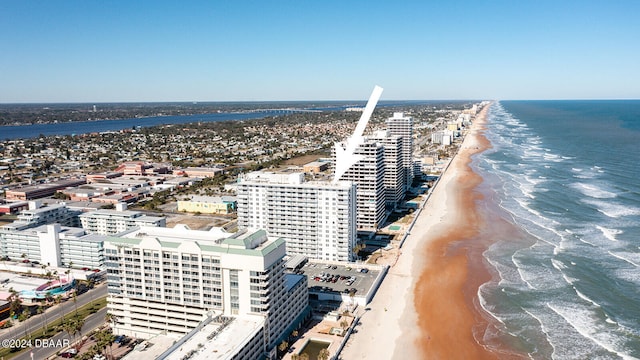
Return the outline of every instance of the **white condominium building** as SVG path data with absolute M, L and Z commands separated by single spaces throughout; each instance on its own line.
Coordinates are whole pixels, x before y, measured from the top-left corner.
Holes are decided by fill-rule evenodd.
M 304 181 L 304 173 L 274 173 L 258 171 L 239 176 L 237 187 L 238 207 L 238 225 L 242 227 L 263 228 L 271 235 L 281 237 L 286 240 L 287 254 L 298 254 L 317 259 L 339 261 L 354 261 L 353 249 L 356 243 L 357 232 L 356 225 L 356 186 L 351 182 L 342 181 L 335 184 L 325 181 Z
M 17 216 L 17 220 L 4 226 L 5 228 L 18 229 L 24 229 L 46 224 L 59 223 L 60 225 L 74 227 L 79 226 L 78 215 L 82 212 L 69 209 L 64 203 L 59 204 L 47 205 L 42 206 L 41 202 L 37 200 L 29 202 L 29 209 L 23 211 Z
M 220 228 L 213 228 L 209 231 L 190 230 L 183 225 L 174 228 L 146 227 L 129 230 L 105 241 L 105 264 L 107 268 L 108 308 L 115 320 L 114 333 L 147 339 L 160 334 L 187 334 L 207 318 L 218 315 L 229 316 L 255 315 L 264 317 L 264 351 L 272 349 L 285 331 L 307 306 L 308 298 L 306 283 L 289 287 L 283 270 L 283 258 L 285 254 L 285 242 L 283 238 L 269 237 L 264 230 L 242 230 L 235 234 L 227 233 Z
M 117 204 L 119 209 L 113 210 L 98 210 L 84 213 L 79 216 L 82 227 L 89 232 L 106 235 L 111 235 L 128 230 L 135 227 L 145 226 L 154 227 L 166 227 L 166 217 L 147 216 L 141 212 L 125 210 L 122 206 L 126 204 Z
M 402 163 L 405 170 L 407 189 L 409 189 L 413 181 L 414 174 L 413 173 L 413 118 L 404 116 L 403 112 L 396 112 L 392 117 L 387 119 L 386 123 L 388 135 L 393 136 L 399 136 L 403 138 L 403 161 Z
M 22 229 L 16 229 L 4 227 L 0 229 L 0 255 L 9 257 L 14 260 L 19 260 L 24 257 L 31 261 L 37 261 L 44 265 L 49 265 L 54 267 L 71 266 L 75 267 L 102 268 L 104 259 L 103 246 L 106 236 L 94 234 L 88 234 L 84 229 L 62 226 L 57 224 L 43 225 Z
M 340 180 L 345 181 L 350 181 L 357 184 L 357 219 L 356 221 L 358 230 L 375 230 L 383 226 L 384 221 L 386 217 L 385 206 L 385 187 L 384 183 L 385 171 L 384 146 L 379 142 L 371 139 L 366 139 L 355 150 L 355 154 L 359 155 L 363 155 L 363 159 L 357 162 L 353 165 L 341 176 Z
M 387 209 L 394 209 L 403 202 L 406 191 L 406 173 L 403 164 L 403 138 L 399 136 L 391 136 L 385 131 L 377 131 L 371 138 L 383 144 L 384 150 L 384 161 L 385 165 L 384 178 L 384 182 L 386 202 Z

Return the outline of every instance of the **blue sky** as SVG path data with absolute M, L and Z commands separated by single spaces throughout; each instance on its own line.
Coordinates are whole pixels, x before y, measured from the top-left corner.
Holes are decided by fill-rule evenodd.
M 53 1 L 5 0 L 0 3 L 0 103 L 25 102 L 198 101 L 325 100 L 366 100 L 375 84 L 386 88 L 381 100 L 462 99 L 589 99 L 640 98 L 640 26 L 638 1 L 320 1 Z

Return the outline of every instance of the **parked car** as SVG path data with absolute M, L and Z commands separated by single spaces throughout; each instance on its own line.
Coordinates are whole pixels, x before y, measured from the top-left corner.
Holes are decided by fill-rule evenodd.
M 118 343 L 119 344 L 123 342 L 127 338 L 123 335 L 118 335 L 115 339 L 114 343 Z
M 71 358 L 75 357 L 76 354 L 77 356 L 77 351 L 75 348 L 71 348 L 61 353 L 60 356 L 64 358 Z

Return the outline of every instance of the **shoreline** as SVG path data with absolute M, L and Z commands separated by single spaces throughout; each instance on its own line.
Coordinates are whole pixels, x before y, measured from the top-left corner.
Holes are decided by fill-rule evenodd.
M 458 151 L 449 164 L 422 210 L 403 246 L 397 262 L 389 271 L 372 301 L 361 315 L 356 334 L 352 335 L 341 354 L 341 359 L 418 359 L 425 358 L 448 359 L 454 358 L 497 359 L 511 353 L 499 346 L 494 350 L 486 348 L 475 340 L 474 334 L 482 334 L 491 324 L 482 312 L 477 296 L 478 287 L 492 278 L 485 265 L 482 253 L 491 242 L 482 238 L 480 229 L 483 222 L 477 203 L 483 196 L 477 189 L 483 179 L 471 169 L 472 156 L 488 149 L 491 145 L 483 135 L 489 104 L 476 116 Z M 476 238 L 481 241 L 467 242 Z
M 472 168 L 473 156 L 492 148 L 491 144 L 484 134 L 490 104 L 484 107 L 472 125 L 450 167 L 443 176 L 444 189 L 436 190 L 425 207 L 430 209 L 423 225 L 429 230 L 422 234 L 420 254 L 422 261 L 414 288 L 414 307 L 418 331 L 413 344 L 417 349 L 420 358 L 439 359 L 521 359 L 527 358 L 505 342 L 506 338 L 491 336 L 500 332 L 496 320 L 484 311 L 478 296 L 480 286 L 499 277 L 485 260 L 483 253 L 500 238 L 518 231 L 513 225 L 498 216 L 490 199 L 492 194 L 482 190 L 485 179 Z
M 424 261 L 414 288 L 414 306 L 418 320 L 418 335 L 414 344 L 422 357 L 447 359 L 452 358 L 497 359 L 498 355 L 478 342 L 475 334 L 483 335 L 490 325 L 478 303 L 477 293 L 480 286 L 493 278 L 485 265 L 482 253 L 492 241 L 482 236 L 482 229 L 487 224 L 478 208 L 479 202 L 485 196 L 477 190 L 484 179 L 471 168 L 473 155 L 483 152 L 492 146 L 483 135 L 489 104 L 478 115 L 443 178 L 442 188 L 435 192 L 425 207 L 429 209 L 425 223 L 429 230 L 421 238 L 422 247 L 419 253 Z

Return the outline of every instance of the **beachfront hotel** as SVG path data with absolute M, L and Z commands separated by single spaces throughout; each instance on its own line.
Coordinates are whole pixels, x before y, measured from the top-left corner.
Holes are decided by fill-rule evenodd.
M 364 137 L 364 141 L 356 147 L 355 154 L 364 156 L 361 160 L 352 165 L 340 178 L 341 181 L 349 181 L 357 184 L 356 205 L 356 222 L 358 230 L 374 231 L 382 226 L 386 218 L 385 203 L 386 201 L 384 180 L 385 176 L 385 152 L 383 144 L 374 139 Z
M 271 235 L 281 237 L 286 240 L 286 250 L 289 255 L 302 255 L 315 259 L 337 261 L 353 261 L 354 257 L 353 249 L 356 243 L 356 188 L 353 183 L 344 181 L 334 184 L 328 181 L 305 181 L 305 173 L 275 173 L 258 171 L 239 176 L 237 186 L 238 210 L 238 223 L 239 227 L 263 228 Z
M 391 136 L 398 136 L 402 137 L 402 165 L 405 173 L 406 189 L 410 189 L 414 178 L 413 163 L 413 118 L 405 116 L 403 112 L 395 112 L 392 117 L 387 119 L 386 123 L 388 135 Z
M 260 319 L 245 326 L 248 332 L 231 339 L 233 354 L 242 352 L 247 347 L 263 353 L 272 351 L 285 334 L 300 323 L 308 310 L 308 294 L 306 277 L 284 274 L 285 240 L 279 237 L 271 237 L 263 230 L 245 229 L 235 233 L 228 233 L 218 227 L 208 231 L 192 230 L 178 224 L 175 228 L 145 227 L 133 229 L 109 238 L 105 243 L 109 313 L 114 316 L 113 333 L 145 339 L 151 339 L 161 335 L 190 336 L 205 324 L 221 317 L 236 319 L 238 324 L 246 323 L 247 319 Z

